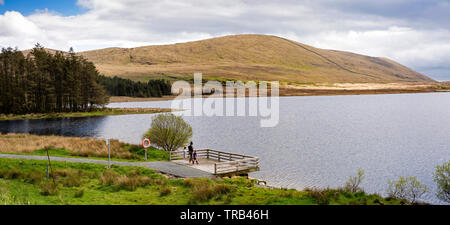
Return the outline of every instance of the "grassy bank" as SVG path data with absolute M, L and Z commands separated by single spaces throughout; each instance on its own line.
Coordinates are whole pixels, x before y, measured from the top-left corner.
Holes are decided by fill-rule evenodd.
M 76 157 L 85 157 L 97 159 L 107 159 L 108 155 L 107 147 L 105 141 L 93 138 L 66 137 L 56 136 L 42 136 L 26 134 L 7 134 L 5 135 L 0 135 L 0 153 L 17 154 L 46 155 L 48 149 L 51 156 Z M 138 161 L 144 159 L 145 151 L 141 146 L 124 143 L 122 143 L 116 140 L 111 140 L 111 155 L 112 159 L 118 161 L 125 160 Z M 148 161 L 167 161 L 169 158 L 169 153 L 152 147 L 148 149 Z
M 352 193 L 344 190 L 308 190 L 302 191 L 273 188 L 263 188 L 255 186 L 255 181 L 243 178 L 207 179 L 178 179 L 166 177 L 150 169 L 138 167 L 116 166 L 108 170 L 102 165 L 79 163 L 53 162 L 54 173 L 56 178 L 56 185 L 53 184 L 52 179 L 45 178 L 47 162 L 36 160 L 0 159 L 0 204 L 17 205 L 51 205 L 74 204 L 78 205 L 91 204 L 99 205 L 104 204 L 168 204 L 183 205 L 190 204 L 231 205 L 235 204 L 266 205 L 274 205 L 278 204 L 287 205 L 344 204 L 402 204 L 400 200 L 388 198 L 383 198 L 377 195 L 370 195 L 363 192 Z
M 166 112 L 171 112 L 171 109 L 157 108 L 101 108 L 103 109 L 98 109 L 88 112 L 78 112 L 56 113 L 46 113 L 26 114 L 22 115 L 12 114 L 0 114 L 0 120 L 14 120 L 35 119 L 40 119 L 63 118 L 73 118 L 78 117 L 76 118 L 99 116 L 124 115 L 131 114 L 148 114 Z

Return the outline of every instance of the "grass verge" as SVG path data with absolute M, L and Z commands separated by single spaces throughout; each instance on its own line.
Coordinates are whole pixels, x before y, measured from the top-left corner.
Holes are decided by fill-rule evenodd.
M 101 165 L 83 163 L 53 162 L 56 184 L 45 177 L 47 161 L 10 159 L 0 159 L 0 204 L 15 205 L 61 205 L 65 204 L 76 205 L 143 205 L 148 204 L 171 205 L 284 205 L 349 204 L 355 205 L 360 204 L 376 204 L 380 205 L 403 204 L 400 200 L 382 197 L 374 194 L 370 195 L 363 192 L 352 193 L 341 190 L 310 190 L 300 191 L 291 189 L 263 188 L 255 186 L 255 181 L 244 178 L 207 179 L 201 178 L 180 179 L 168 178 L 148 168 L 125 166 L 114 166 L 110 170 Z
M 95 159 L 107 159 L 108 156 L 108 152 L 106 144 L 104 140 L 92 138 L 67 137 L 55 136 L 42 136 L 26 134 L 7 134 L 5 135 L 0 135 L 0 153 L 13 154 L 42 155 L 46 155 L 48 150 L 51 156 L 72 157 L 79 157 Z M 116 140 L 111 140 L 111 154 L 112 160 L 119 161 L 142 161 L 145 157 L 145 149 L 140 146 L 120 142 Z M 148 161 L 169 161 L 169 153 L 152 147 L 148 148 Z

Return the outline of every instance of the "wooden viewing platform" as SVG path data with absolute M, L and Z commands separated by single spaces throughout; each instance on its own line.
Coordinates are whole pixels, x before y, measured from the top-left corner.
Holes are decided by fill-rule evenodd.
M 251 156 L 233 153 L 225 152 L 209 149 L 197 149 L 197 158 L 199 161 L 199 165 L 195 164 L 190 166 L 211 173 L 215 175 L 222 176 L 242 175 L 259 170 L 259 158 Z M 174 151 L 170 152 L 170 161 L 182 164 L 189 165 L 188 158 L 188 151 Z

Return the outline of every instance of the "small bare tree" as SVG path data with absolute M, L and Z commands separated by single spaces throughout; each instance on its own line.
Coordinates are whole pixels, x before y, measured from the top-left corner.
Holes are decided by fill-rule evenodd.
M 359 169 L 358 168 L 358 172 L 357 176 L 351 176 L 346 183 L 344 187 L 345 190 L 350 191 L 354 193 L 357 192 L 362 191 L 362 189 L 360 187 L 360 185 L 365 178 L 365 173 L 363 170 Z
M 192 128 L 189 124 L 185 122 L 181 116 L 176 116 L 171 113 L 158 114 L 152 121 L 151 128 L 144 135 L 145 138 L 149 138 L 151 141 L 153 143 L 159 147 L 167 151 L 173 151 L 187 144 L 192 136 Z
M 400 177 L 398 181 L 388 181 L 389 186 L 388 191 L 389 196 L 393 197 L 410 201 L 412 203 L 416 203 L 416 201 L 422 197 L 428 190 L 427 186 L 425 184 L 421 184 L 420 181 L 418 181 L 416 177 L 407 177 L 405 178 L 401 176 Z
M 434 180 L 437 184 L 438 191 L 437 192 L 437 197 L 443 201 L 450 203 L 450 161 L 442 165 L 436 167 L 436 170 L 434 174 Z

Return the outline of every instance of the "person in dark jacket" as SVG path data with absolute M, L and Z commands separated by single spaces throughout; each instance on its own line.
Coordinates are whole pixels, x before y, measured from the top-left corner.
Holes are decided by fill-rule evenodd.
M 193 164 L 197 163 L 198 166 L 199 163 L 197 157 L 197 150 L 194 150 L 193 157 Z
M 190 142 L 190 145 L 188 146 L 189 158 L 189 163 L 191 163 L 191 161 L 194 165 L 193 154 L 194 150 L 193 146 L 193 142 Z

